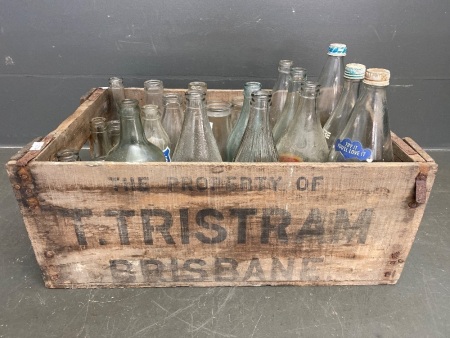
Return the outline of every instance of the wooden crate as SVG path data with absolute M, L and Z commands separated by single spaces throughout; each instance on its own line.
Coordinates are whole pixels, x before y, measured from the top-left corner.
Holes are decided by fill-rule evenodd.
M 89 137 L 89 121 L 93 116 L 108 116 L 108 91 L 98 87 L 83 98 L 81 106 L 52 133 L 23 149 L 7 163 L 7 169 L 46 286 L 52 288 L 274 285 L 336 285 L 395 284 L 399 278 L 419 226 L 437 169 L 437 164 L 410 138 L 401 139 L 393 134 L 396 163 L 135 163 L 89 162 L 62 163 L 54 162 L 56 152 L 67 147 L 81 147 Z M 231 90 L 210 90 L 209 99 L 228 99 L 242 92 Z M 142 99 L 142 89 L 130 88 L 125 95 Z

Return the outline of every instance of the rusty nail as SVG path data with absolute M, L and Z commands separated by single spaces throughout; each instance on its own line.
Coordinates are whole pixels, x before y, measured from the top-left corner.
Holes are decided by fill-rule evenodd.
M 391 272 L 385 272 L 384 276 L 387 277 L 389 277 L 391 274 Z
M 399 264 L 400 263 L 404 263 L 404 260 L 402 259 L 398 259 Z
M 14 184 L 14 189 L 19 190 L 21 189 L 21 186 L 18 184 Z
M 45 255 L 46 258 L 53 258 L 55 254 L 53 251 L 49 250 L 50 251 L 45 251 L 44 255 Z
M 418 207 L 419 205 L 420 204 L 415 201 L 412 202 L 408 203 L 408 205 L 410 208 L 414 208 L 413 209 Z

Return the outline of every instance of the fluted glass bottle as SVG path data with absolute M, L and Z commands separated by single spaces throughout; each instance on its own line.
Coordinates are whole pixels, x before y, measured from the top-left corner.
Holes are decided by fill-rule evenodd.
M 227 102 L 219 101 L 209 102 L 207 105 L 207 113 L 208 119 L 210 123 L 214 137 L 216 141 L 223 161 L 228 161 L 226 153 L 226 149 L 227 141 L 231 131 L 231 104 Z
M 328 148 L 320 123 L 316 110 L 316 100 L 319 90 L 318 83 L 307 81 L 302 84 L 301 93 L 302 104 L 296 113 L 289 127 L 286 132 L 277 143 L 277 148 L 279 155 L 280 162 L 322 162 L 326 161 L 328 154 Z
M 278 78 L 272 90 L 271 106 L 269 109 L 269 123 L 272 130 L 279 118 L 282 111 L 284 107 L 287 96 L 288 90 L 288 85 L 290 69 L 293 65 L 293 61 L 289 60 L 280 60 L 278 70 L 279 73 Z
M 350 117 L 351 112 L 356 102 L 358 95 L 361 81 L 364 77 L 366 67 L 361 64 L 351 63 L 346 65 L 345 70 L 343 91 L 337 104 L 330 117 L 322 128 L 330 150 L 334 147 L 334 143 L 337 137 L 344 129 Z
M 167 163 L 171 161 L 172 151 L 170 147 L 170 141 L 169 137 L 163 127 L 161 123 L 161 115 L 159 112 L 157 105 L 150 104 L 142 106 L 141 119 L 144 130 L 145 135 L 148 141 L 156 146 L 163 151 Z
M 111 147 L 108 135 L 107 128 L 106 119 L 103 117 L 95 117 L 91 119 L 90 124 L 91 133 L 90 134 L 90 155 L 93 160 L 104 160 Z
M 189 90 L 186 95 L 186 104 L 187 106 L 181 134 L 172 158 L 172 162 L 222 162 L 221 156 L 216 142 L 213 135 L 206 113 L 206 107 L 204 103 L 204 97 L 203 93 L 199 91 Z
M 120 138 L 119 142 L 108 154 L 104 161 L 130 162 L 164 162 L 166 161 L 163 153 L 157 146 L 151 143 L 146 139 L 140 118 L 140 108 L 137 100 L 133 99 L 126 99 L 121 102 L 120 117 Z
M 241 112 L 237 121 L 228 139 L 227 144 L 227 157 L 228 161 L 233 161 L 236 155 L 246 129 L 249 117 L 250 111 L 250 105 L 251 97 L 252 93 L 261 89 L 261 83 L 257 82 L 247 82 L 244 86 L 244 99 Z
M 163 93 L 164 89 L 163 87 L 163 83 L 161 80 L 151 79 L 144 82 L 144 105 L 151 104 L 157 105 L 160 112 L 163 112 Z
M 364 87 L 361 96 L 357 101 L 354 107 L 347 125 L 335 141 L 334 149 L 330 150 L 329 161 L 365 161 L 369 162 L 376 161 L 393 161 L 393 152 L 388 117 L 386 89 L 389 84 L 390 73 L 387 69 L 372 68 L 366 70 L 365 78 L 362 83 Z
M 344 61 L 344 56 L 346 55 L 347 49 L 346 44 L 335 43 L 329 44 L 328 53 L 328 57 L 319 77 L 318 82 L 320 86 L 320 93 L 317 99 L 317 111 L 322 127 L 326 122 L 334 109 L 338 101 L 343 89 Z
M 164 111 L 161 123 L 164 129 L 169 137 L 170 141 L 170 147 L 172 154 L 176 146 L 181 133 L 184 118 L 184 114 L 180 103 L 180 99 L 179 95 L 173 93 L 163 94 Z
M 260 90 L 252 94 L 251 105 L 251 109 L 248 123 L 240 146 L 235 159 L 236 162 L 278 162 L 278 154 L 273 139 L 272 133 L 269 122 L 268 114 L 268 110 L 271 95 L 270 91 Z
M 123 82 L 121 78 L 115 77 L 111 77 L 109 80 L 109 88 L 110 108 L 111 112 L 110 119 L 113 120 L 118 120 L 119 118 L 119 114 L 120 106 L 121 102 L 125 99 L 124 88 Z
M 302 82 L 306 80 L 306 69 L 299 67 L 292 67 L 290 73 L 288 95 L 282 112 L 272 131 L 275 143 L 279 142 L 278 141 L 286 131 L 290 124 L 296 112 L 299 107 L 300 99 L 300 94 L 301 86 Z

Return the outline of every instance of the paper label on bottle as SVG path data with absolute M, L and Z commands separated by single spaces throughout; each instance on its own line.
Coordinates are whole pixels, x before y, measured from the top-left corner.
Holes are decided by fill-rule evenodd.
M 373 162 L 371 157 L 372 153 L 371 149 L 367 148 L 363 148 L 362 144 L 358 141 L 354 141 L 348 138 L 341 140 L 337 139 L 335 143 L 335 150 L 343 155 L 345 159 L 357 159 L 362 161 Z
M 163 150 L 163 153 L 166 159 L 166 162 L 171 162 L 170 149 L 171 148 L 167 147 Z

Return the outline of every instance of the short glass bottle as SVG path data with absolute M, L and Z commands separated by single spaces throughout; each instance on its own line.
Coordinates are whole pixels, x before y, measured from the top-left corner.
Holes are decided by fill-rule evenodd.
M 126 99 L 121 102 L 120 117 L 120 138 L 119 142 L 108 154 L 104 161 L 130 162 L 164 162 L 166 161 L 163 153 L 157 146 L 151 143 L 146 139 L 140 118 L 140 110 L 138 101 L 135 99 Z
M 344 76 L 344 84 L 343 91 L 337 104 L 330 117 L 322 128 L 330 150 L 334 147 L 334 143 L 336 139 L 346 126 L 353 108 L 356 102 L 359 92 L 360 84 L 364 76 L 366 68 L 364 65 L 355 63 L 346 64 Z
M 164 111 L 163 110 L 163 94 L 164 90 L 163 83 L 161 80 L 153 79 L 151 79 L 144 82 L 144 105 L 151 104 L 157 105 L 160 112 Z
M 244 86 L 244 99 L 242 109 L 238 120 L 236 124 L 231 132 L 227 142 L 227 160 L 232 162 L 235 158 L 240 145 L 247 126 L 248 121 L 250 112 L 250 105 L 251 97 L 252 93 L 261 89 L 261 83 L 257 82 L 247 82 Z
M 316 100 L 319 90 L 319 86 L 316 82 L 307 81 L 302 84 L 301 93 L 301 98 L 302 102 L 300 107 L 296 113 L 289 127 L 286 132 L 277 143 L 277 148 L 279 155 L 280 162 L 325 162 L 328 155 L 328 148 L 320 123 L 316 110 Z
M 262 90 L 252 93 L 251 108 L 249 120 L 235 159 L 236 162 L 278 162 L 278 154 L 274 143 L 271 129 L 269 124 L 268 111 L 271 95 L 270 91 Z
M 218 101 L 214 101 L 207 104 L 207 113 L 208 119 L 210 123 L 214 137 L 216 141 L 223 161 L 228 161 L 226 154 L 226 147 L 228 138 L 231 131 L 231 104 L 227 102 Z
M 79 156 L 79 151 L 75 149 L 63 149 L 56 153 L 57 161 L 60 162 L 72 162 L 81 161 L 80 157 Z
M 321 125 L 323 126 L 329 118 L 331 113 L 334 109 L 338 101 L 343 89 L 344 61 L 344 56 L 346 55 L 347 49 L 346 44 L 336 43 L 331 43 L 328 48 L 328 57 L 319 77 L 318 82 L 320 86 L 320 93 L 317 99 L 317 113 L 320 119 Z
M 179 94 L 169 93 L 163 95 L 164 110 L 162 119 L 161 120 L 161 124 L 169 137 L 170 141 L 169 149 L 170 147 L 172 154 L 176 146 L 181 133 L 184 117 L 184 113 L 181 106 Z
M 91 119 L 90 124 L 91 133 L 90 134 L 90 151 L 91 159 L 96 160 L 104 160 L 104 159 L 111 148 L 109 139 L 107 131 L 107 126 L 105 117 L 95 117 Z
M 284 134 L 289 126 L 296 112 L 299 107 L 300 101 L 301 96 L 300 95 L 301 85 L 307 78 L 305 69 L 300 67 L 292 67 L 291 70 L 289 80 L 289 86 L 287 98 L 282 112 L 272 131 L 275 143 L 277 143 Z
M 279 74 L 272 91 L 271 107 L 269 109 L 269 122 L 271 129 L 273 129 L 283 110 L 287 96 L 288 90 L 288 86 L 290 69 L 293 65 L 293 61 L 289 60 L 280 60 L 279 63 L 278 70 Z
M 393 161 L 393 153 L 388 116 L 386 89 L 389 84 L 390 73 L 387 69 L 371 68 L 366 70 L 365 77 L 363 81 L 363 90 L 354 107 L 347 125 L 335 141 L 334 149 L 330 150 L 329 161 L 349 161 L 358 162 L 365 161 L 369 162 L 376 161 L 380 161 L 388 162 Z
M 148 141 L 156 146 L 163 151 L 167 163 L 171 161 L 171 154 L 170 141 L 169 137 L 163 127 L 161 123 L 161 115 L 159 112 L 157 105 L 149 104 L 142 107 L 141 115 L 141 119 L 145 135 Z
M 231 126 L 233 129 L 238 120 L 243 106 L 244 98 L 243 96 L 236 96 L 231 99 Z
M 124 87 L 122 79 L 118 77 L 112 77 L 109 79 L 109 83 L 110 113 L 110 119 L 115 120 L 119 119 L 119 114 L 120 106 L 121 102 L 125 99 Z
M 186 94 L 186 111 L 181 134 L 172 158 L 172 162 L 223 162 L 216 142 L 213 135 L 206 113 L 206 107 L 204 102 L 205 98 L 202 92 L 193 90 L 188 90 Z
M 120 139 L 120 121 L 118 120 L 112 120 L 107 122 L 107 131 L 110 144 L 110 148 L 112 148 L 118 144 Z

